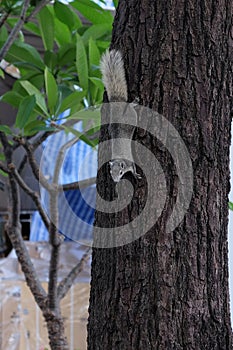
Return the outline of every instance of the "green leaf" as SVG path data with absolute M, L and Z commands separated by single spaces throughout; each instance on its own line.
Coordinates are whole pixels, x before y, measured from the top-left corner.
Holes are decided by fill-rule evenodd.
M 39 90 L 42 90 L 40 89 L 44 88 L 44 72 L 32 71 L 28 71 L 28 73 L 25 73 L 23 74 L 24 80 L 27 80 Z
M 79 105 L 80 101 L 85 97 L 85 92 L 83 91 L 75 91 L 68 96 L 62 101 L 61 106 L 59 110 L 59 113 L 62 113 L 64 111 L 74 107 L 77 105 Z
M 6 27 L 5 25 L 1 27 L 0 32 L 0 41 L 4 42 L 5 41 L 6 41 L 8 36 L 8 32 Z
M 37 67 L 37 69 L 44 69 L 44 64 L 39 54 L 36 49 L 32 46 L 23 42 L 19 41 L 15 41 L 13 45 L 10 48 L 6 56 L 6 60 L 11 63 L 17 65 L 17 63 L 22 62 L 26 63 L 31 66 Z
M 233 211 L 233 202 L 230 202 L 229 200 L 228 205 L 229 209 Z
M 80 83 L 80 87 L 84 89 L 82 90 L 87 90 L 88 88 L 88 68 L 87 57 L 84 45 L 82 39 L 78 33 L 76 35 L 76 67 L 78 74 L 79 81 Z
M 79 139 L 83 141 L 87 144 L 92 147 L 95 147 L 96 145 L 93 141 L 89 140 L 87 136 L 84 133 L 80 132 L 73 128 L 72 127 L 62 126 L 66 132 L 70 132 L 74 135 Z
M 29 123 L 25 125 L 24 131 L 24 135 L 27 136 L 31 136 L 41 131 L 56 131 L 56 129 L 51 127 L 48 127 L 45 123 L 44 121 L 38 120 L 34 120 L 36 121 L 29 122 Z
M 36 23 L 29 22 L 25 24 L 24 27 L 24 28 L 30 32 L 39 36 L 42 34 L 40 34 L 40 30 L 38 26 L 39 25 L 34 24 Z
M 49 110 L 52 115 L 54 114 L 54 111 L 57 100 L 58 94 L 58 90 L 55 78 L 54 77 L 48 69 L 46 66 L 44 74 L 45 82 L 45 86 L 47 97 Z
M 97 108 L 93 109 L 89 108 L 89 109 L 82 110 L 74 113 L 68 116 L 68 119 L 75 120 L 91 120 L 95 121 L 95 125 L 101 124 L 100 123 L 100 108 Z
M 117 8 L 118 4 L 119 1 L 117 0 L 113 0 L 113 2 L 115 9 Z
M 6 102 L 7 103 L 14 107 L 18 108 L 20 103 L 22 99 L 22 95 L 21 95 L 17 92 L 13 90 L 6 93 L 2 96 L 1 95 L 0 101 Z
M 10 128 L 8 127 L 10 126 L 4 125 L 0 125 L 0 131 L 1 131 L 8 135 L 11 134 L 12 134 L 12 132 Z
M 74 63 L 76 58 L 76 49 L 74 44 L 70 43 L 68 44 L 62 45 L 59 50 L 58 55 L 58 61 L 59 65 L 63 66 L 64 65 L 69 65 Z
M 0 153 L 0 161 L 5 161 L 5 155 L 2 153 Z
M 45 49 L 48 50 L 52 51 L 53 50 L 54 40 L 54 18 L 47 5 L 40 10 L 40 11 L 38 15 L 39 25 L 40 31 Z
M 1 175 L 5 177 L 9 176 L 8 175 L 8 174 L 4 172 L 4 171 L 0 169 L 0 175 Z
M 4 76 L 4 72 L 0 67 L 0 77 L 4 79 L 5 75 Z
M 97 40 L 96 42 L 98 47 L 104 50 L 104 51 L 109 48 L 110 44 L 110 40 L 104 40 L 106 41 L 101 40 Z
M 55 13 L 57 17 L 60 21 L 68 26 L 70 30 L 76 29 L 82 26 L 82 24 L 78 16 L 77 17 L 71 9 L 70 9 L 68 5 L 63 4 L 60 2 L 55 2 L 54 7 Z
M 90 86 L 91 96 L 91 101 L 92 105 L 94 105 L 102 101 L 103 91 L 104 93 L 104 87 L 101 79 L 94 77 L 90 77 L 89 79 L 91 82 Z M 101 93 L 101 98 L 99 102 L 99 96 Z
M 31 116 L 31 114 L 36 104 L 36 99 L 34 95 L 30 96 L 28 96 L 24 98 L 21 102 L 19 106 L 19 109 L 16 118 L 15 127 L 20 128 L 18 129 L 23 129 L 26 124 L 29 120 Z
M 55 27 L 55 39 L 58 46 L 61 46 L 71 42 L 72 41 L 71 36 L 71 32 L 68 27 L 68 26 L 63 23 L 56 18 L 54 19 Z
M 89 79 L 92 83 L 93 82 L 94 85 L 99 89 L 103 91 L 104 90 L 104 86 L 102 80 L 96 77 L 89 77 Z
M 95 76 L 101 76 L 100 72 L 101 71 L 94 68 L 97 66 L 99 66 L 100 58 L 100 53 L 95 41 L 91 38 L 89 40 L 89 68 Z
M 47 66 L 52 70 L 53 70 L 57 63 L 57 54 L 51 51 L 45 51 L 44 56 L 44 61 L 46 65 Z
M 100 24 L 92 25 L 91 27 L 86 30 L 82 37 L 83 37 L 83 41 L 85 46 L 90 38 L 94 39 L 98 39 L 106 35 L 111 33 L 112 28 L 112 24 L 102 23 Z
M 37 88 L 28 81 L 19 81 L 18 83 L 25 89 L 28 95 L 35 95 L 36 99 L 36 104 L 39 108 L 38 113 L 41 114 L 41 113 L 49 117 L 49 114 L 46 107 L 45 101 L 43 96 Z
M 77 9 L 84 17 L 88 19 L 94 24 L 98 24 L 105 23 L 112 24 L 113 20 L 113 16 L 110 12 L 105 10 L 98 5 L 92 1 L 88 0 L 80 0 L 78 1 L 72 2 L 71 5 Z

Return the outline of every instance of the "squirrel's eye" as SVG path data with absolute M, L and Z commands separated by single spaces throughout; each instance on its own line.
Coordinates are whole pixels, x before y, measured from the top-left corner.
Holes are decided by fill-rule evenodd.
M 121 169 L 119 173 L 121 175 L 123 175 L 123 171 Z

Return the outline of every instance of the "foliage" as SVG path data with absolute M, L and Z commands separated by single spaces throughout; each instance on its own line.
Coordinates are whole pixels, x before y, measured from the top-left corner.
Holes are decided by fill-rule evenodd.
M 40 131 L 51 130 L 51 122 L 56 122 L 63 111 L 69 109 L 69 114 L 66 119 L 75 118 L 77 112 L 92 106 L 97 106 L 102 102 L 103 88 L 100 71 L 98 66 L 101 54 L 109 46 L 113 17 L 111 13 L 103 10 L 100 6 L 89 0 L 76 0 L 65 6 L 60 0 L 42 7 L 35 17 L 29 17 L 36 2 L 32 1 L 27 13 L 28 19 L 4 58 L 8 62 L 18 68 L 20 77 L 11 90 L 2 96 L 1 100 L 8 103 L 18 110 L 14 130 L 14 136 L 32 136 Z M 9 1 L 1 2 L 1 14 L 0 49 L 7 40 L 10 30 L 16 25 L 23 1 Z M 44 53 L 42 57 L 36 48 L 26 42 L 25 35 L 27 31 L 35 35 L 43 41 Z M 91 22 L 87 24 L 83 24 L 80 18 L 80 14 Z M 10 131 L 4 128 L 0 129 L 9 135 Z M 82 114 L 78 113 L 78 118 L 82 121 Z M 8 16 L 3 23 L 4 14 Z M 4 79 L 3 71 L 0 79 Z M 95 122 L 99 124 L 99 118 Z

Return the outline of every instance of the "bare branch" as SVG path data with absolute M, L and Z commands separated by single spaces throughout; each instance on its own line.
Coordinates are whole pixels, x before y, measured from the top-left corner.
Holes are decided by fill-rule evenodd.
M 17 36 L 17 35 L 23 26 L 25 22 L 26 18 L 26 14 L 27 10 L 28 9 L 30 4 L 30 0 L 25 0 L 24 4 L 23 2 L 22 10 L 21 12 L 19 21 L 16 24 L 9 35 L 7 40 L 5 44 L 3 46 L 0 51 L 0 61 L 4 58 L 6 54 L 15 40 Z
M 31 143 L 30 143 L 32 151 L 33 153 L 48 137 L 58 131 L 49 131 L 41 134 L 39 132 L 39 137 L 38 137 Z M 18 168 L 18 172 L 20 173 L 22 172 L 24 168 L 27 163 L 28 158 L 27 153 L 23 158 Z M 13 148 L 15 149 L 22 145 L 21 144 L 17 139 L 17 143 L 14 144 Z
M 77 138 L 78 137 L 75 137 L 63 145 L 60 149 L 57 157 L 56 162 L 53 179 L 53 183 L 56 185 L 58 185 L 59 176 L 63 161 L 67 150 L 78 141 Z
M 9 221 L 8 234 L 19 261 L 27 283 L 40 308 L 44 308 L 47 301 L 47 295 L 40 282 L 38 278 L 29 254 L 22 237 L 19 216 L 20 212 L 19 199 L 19 191 L 18 186 L 12 174 L 10 174 L 9 177 L 10 186 L 9 187 L 10 196 L 9 215 Z
M 58 287 L 58 297 L 60 301 L 65 296 L 72 285 L 75 279 L 78 275 L 83 269 L 89 258 L 91 254 L 91 247 L 89 247 L 84 254 L 79 262 L 69 273 L 60 283 Z
M 35 8 L 31 13 L 25 20 L 25 24 L 26 23 L 32 18 L 45 6 L 51 2 L 51 0 L 43 0 L 43 1 L 41 0 Z
M 53 190 L 52 189 L 52 187 L 44 176 L 40 171 L 37 163 L 34 156 L 33 151 L 33 146 L 28 143 L 25 139 L 21 139 L 20 142 L 25 149 L 26 150 L 28 159 L 34 175 L 37 180 L 41 183 L 43 187 L 49 191 Z
M 47 215 L 42 206 L 40 199 L 39 194 L 31 189 L 24 181 L 22 177 L 20 175 L 15 166 L 12 163 L 11 168 L 11 170 L 15 178 L 22 189 L 31 197 L 35 204 L 47 229 L 48 231 L 49 229 L 50 222 Z
M 49 273 L 48 296 L 48 304 L 50 309 L 55 311 L 55 312 L 59 310 L 59 301 L 57 297 L 57 291 L 58 271 L 60 251 L 61 241 L 62 243 L 61 236 L 58 232 L 58 194 L 57 189 L 50 191 L 50 228 L 49 226 L 50 243 L 52 247 L 50 261 Z
M 0 28 L 3 26 L 7 19 L 9 15 L 9 12 L 5 12 L 2 16 L 0 22 Z
M 28 154 L 25 154 L 21 162 L 20 163 L 19 168 L 18 166 L 18 170 L 19 174 L 21 174 L 24 168 L 27 163 L 28 158 L 27 155 Z
M 12 164 L 12 146 L 9 144 L 5 134 L 2 132 L 0 132 L 0 137 L 3 147 L 3 149 L 9 169 L 9 211 L 8 230 L 8 234 L 12 244 L 22 268 L 23 273 L 24 272 L 26 281 L 31 291 L 34 296 L 36 301 L 41 309 L 45 308 L 47 301 L 47 295 L 40 282 L 38 278 L 27 249 L 23 240 L 21 232 L 20 217 L 20 203 L 19 188 L 13 175 L 10 168 L 10 164 Z
M 51 135 L 57 132 L 58 131 L 47 131 L 41 134 L 39 134 L 39 137 L 35 140 L 34 141 L 32 144 L 33 150 L 34 151 Z
M 96 177 L 92 177 L 92 178 L 87 179 L 75 182 L 68 184 L 66 184 L 58 186 L 58 191 L 62 191 L 75 190 L 85 188 L 92 185 L 96 183 Z
M 9 174 L 9 171 L 5 165 L 0 161 L 0 169 L 4 172 L 8 174 Z

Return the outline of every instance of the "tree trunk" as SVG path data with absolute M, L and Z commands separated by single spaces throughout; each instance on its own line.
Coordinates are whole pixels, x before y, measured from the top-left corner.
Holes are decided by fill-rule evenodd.
M 88 330 L 88 350 L 119 350 L 192 349 L 224 350 L 232 349 L 232 336 L 229 306 L 227 227 L 228 221 L 229 155 L 232 102 L 232 36 L 231 19 L 233 7 L 232 1 L 202 0 L 165 1 L 143 0 L 120 0 L 115 18 L 112 42 L 112 48 L 120 49 L 124 58 L 130 101 L 138 97 L 141 105 L 147 106 L 160 113 L 175 127 L 187 148 L 192 162 L 193 176 L 192 200 L 182 222 L 173 231 L 166 230 L 166 226 L 178 197 L 178 172 L 166 147 L 149 133 L 138 129 L 134 137 L 135 141 L 151 150 L 160 164 L 166 176 L 167 196 L 163 211 L 157 222 L 145 235 L 129 244 L 109 249 L 93 248 L 91 289 Z M 96 212 L 96 225 L 104 227 L 119 226 L 134 220 L 146 200 L 147 184 L 145 177 L 135 187 L 133 199 L 128 207 L 114 216 Z M 100 169 L 97 186 L 105 200 L 112 200 L 114 189 L 107 166 Z M 107 129 L 103 128 L 100 142 L 106 139 Z M 145 158 L 145 168 L 156 164 L 147 165 Z M 148 217 L 154 213 L 150 210 Z

